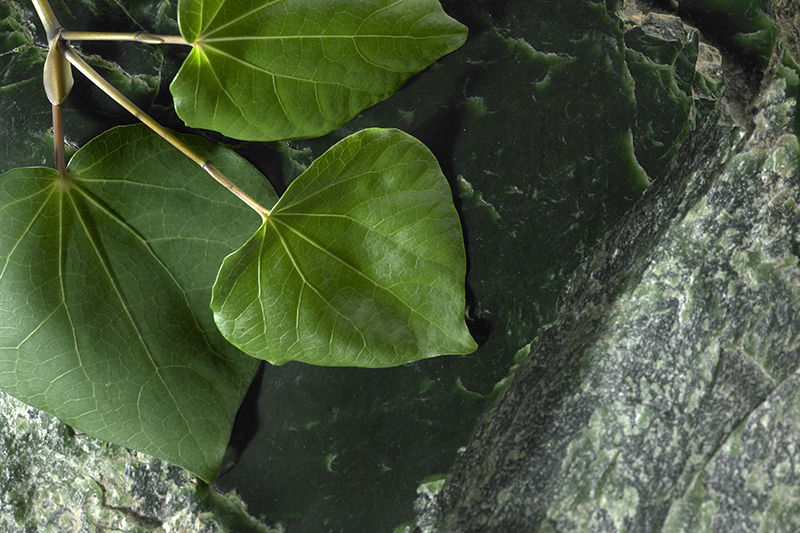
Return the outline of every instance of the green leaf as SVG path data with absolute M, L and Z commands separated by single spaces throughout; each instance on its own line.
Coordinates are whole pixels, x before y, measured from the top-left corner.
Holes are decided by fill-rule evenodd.
M 316 365 L 380 367 L 392 366 L 442 354 L 463 354 L 477 349 L 465 325 L 465 255 L 462 232 L 449 187 L 432 153 L 416 139 L 398 130 L 367 129 L 346 138 L 327 151 L 290 185 L 264 224 L 243 247 L 225 259 L 213 289 L 212 307 L 217 325 L 228 340 L 249 354 L 278 365 L 295 359 Z
M 207 304 L 219 261 L 247 239 L 259 222 L 254 213 L 189 160 L 143 126 L 114 128 L 86 145 L 70 160 L 66 178 L 47 168 L 16 169 L 0 176 L 3 224 L 0 228 L 0 388 L 30 405 L 51 412 L 70 425 L 96 437 L 159 457 L 184 467 L 208 481 L 216 477 L 238 406 L 255 372 L 255 362 L 226 343 L 216 329 Z M 263 187 L 264 178 L 234 153 L 187 137 L 187 141 L 252 190 L 262 189 L 261 199 L 276 198 Z
M 465 43 L 467 29 L 445 14 L 437 0 L 330 0 L 323 2 L 309 2 L 305 0 L 254 0 L 234 1 L 181 0 L 179 7 L 179 24 L 182 35 L 194 48 L 171 85 L 177 113 L 189 126 L 216 130 L 230 137 L 247 140 L 280 140 L 323 135 L 344 124 L 364 109 L 390 96 L 411 76 Z

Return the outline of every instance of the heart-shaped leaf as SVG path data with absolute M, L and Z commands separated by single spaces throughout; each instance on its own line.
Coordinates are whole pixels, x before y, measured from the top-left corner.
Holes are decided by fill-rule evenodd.
M 442 354 L 466 354 L 477 348 L 465 325 L 465 256 L 462 231 L 449 187 L 434 156 L 422 143 L 399 130 L 367 129 L 346 138 L 326 152 L 292 183 L 261 227 L 243 247 L 225 259 L 213 289 L 212 307 L 217 325 L 228 340 L 251 355 L 278 364 L 296 360 L 319 365 L 379 367 L 392 366 Z
M 257 367 L 254 361 L 226 343 L 216 329 L 207 302 L 220 260 L 250 237 L 259 220 L 250 210 L 193 163 L 143 126 L 115 128 L 86 145 L 71 159 L 66 177 L 46 168 L 15 169 L 0 176 L 3 223 L 0 227 L 0 388 L 31 405 L 54 414 L 67 423 L 93 436 L 147 453 L 185 467 L 207 481 L 217 475 L 236 411 Z M 276 198 L 263 188 L 264 177 L 231 151 L 185 139 L 251 190 L 260 190 L 265 201 Z
M 437 0 L 331 0 L 310 2 L 306 0 L 180 0 L 179 23 L 181 34 L 194 48 L 171 85 L 177 113 L 189 126 L 215 130 L 233 138 L 264 141 L 321 136 L 344 124 L 364 109 L 390 96 L 411 76 L 465 43 L 467 29 L 445 14 Z

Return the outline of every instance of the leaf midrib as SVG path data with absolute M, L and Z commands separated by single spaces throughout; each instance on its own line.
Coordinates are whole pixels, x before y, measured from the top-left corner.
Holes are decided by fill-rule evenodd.
M 286 212 L 282 211 L 277 213 L 273 212 L 271 216 L 273 218 L 284 216 L 311 217 L 326 218 L 324 217 L 337 218 L 341 218 L 349 220 L 365 229 L 376 233 L 395 244 L 399 248 L 414 256 L 423 262 L 430 262 L 448 270 L 454 275 L 456 274 L 455 270 L 447 264 L 433 259 L 426 259 L 418 253 L 404 244 L 395 239 L 392 235 L 382 232 L 371 226 L 349 215 L 341 214 L 319 213 L 304 213 Z M 285 225 L 291 228 L 291 223 L 281 222 Z
M 78 359 L 78 365 L 85 378 L 92 386 L 92 395 L 95 406 L 95 410 L 97 410 L 97 400 L 94 389 L 95 385 L 87 373 L 83 360 L 82 353 L 78 341 L 78 337 L 70 309 L 67 303 L 67 293 L 65 283 L 65 275 L 63 268 L 65 261 L 64 253 L 65 255 L 66 246 L 64 239 L 65 230 L 64 227 L 64 195 L 69 196 L 71 202 L 72 199 L 68 192 L 62 190 L 58 199 L 59 205 L 59 225 L 58 236 L 59 240 L 58 251 L 58 271 L 59 285 L 61 292 L 61 306 L 63 306 L 69 322 L 72 335 L 73 348 Z M 44 393 L 46 397 L 50 387 L 55 381 L 53 381 Z M 55 192 L 56 185 L 52 186 Z M 82 220 L 78 212 L 78 218 Z
M 345 88 L 352 91 L 370 93 L 362 88 L 354 87 L 338 81 L 326 81 L 285 74 L 281 74 L 264 68 L 230 54 L 213 46 L 204 46 L 200 48 L 205 52 L 209 51 L 220 55 L 234 62 L 271 77 L 318 85 L 330 85 Z M 382 66 L 371 64 L 377 68 L 383 69 L 389 72 L 400 73 L 405 73 L 402 71 L 395 71 Z M 223 87 L 215 72 L 215 77 L 218 84 Z M 207 65 L 212 71 L 211 62 L 206 60 Z M 281 101 L 282 111 L 286 112 Z M 278 95 L 277 88 L 274 88 L 276 95 Z
M 442 34 L 420 36 L 406 35 L 368 34 L 314 34 L 292 35 L 281 36 L 277 35 L 259 36 L 248 36 L 238 35 L 229 37 L 207 38 L 198 39 L 195 44 L 202 47 L 208 43 L 230 42 L 235 41 L 272 40 L 325 39 L 337 39 L 350 40 L 371 38 L 392 39 L 406 39 L 424 41 L 422 40 L 438 39 L 449 36 L 457 36 L 461 34 L 457 33 L 444 33 Z

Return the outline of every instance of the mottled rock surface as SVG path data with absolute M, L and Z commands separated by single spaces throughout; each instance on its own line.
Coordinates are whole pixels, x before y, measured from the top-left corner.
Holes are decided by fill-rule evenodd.
M 675 531 L 796 531 L 800 526 L 800 266 L 800 147 L 796 115 L 797 67 L 790 53 L 778 45 L 751 112 L 752 122 L 738 126 L 723 108 L 688 136 L 667 170 L 579 270 L 559 307 L 559 321 L 532 343 L 530 354 L 519 362 L 498 402 L 485 416 L 438 497 L 427 505 L 418 519 L 418 531 L 458 532 Z
M 224 533 L 231 532 L 276 533 L 247 514 L 244 504 L 234 493 L 222 495 L 197 482 L 184 470 L 161 461 L 79 434 L 50 415 L 27 406 L 7 395 L 0 393 L 0 485 L 0 531 L 7 533 L 85 533 L 100 531 L 114 531 L 130 533 Z
M 225 481 L 244 493 L 236 468 L 270 519 L 287 522 L 289 531 L 377 530 L 352 526 L 402 516 L 386 503 L 412 492 L 417 473 L 444 470 L 483 399 L 466 389 L 486 391 L 475 376 L 505 374 L 505 360 L 542 325 L 557 316 L 557 323 L 528 348 L 497 407 L 487 415 L 439 499 L 418 518 L 422 531 L 641 531 L 791 529 L 800 510 L 796 464 L 797 403 L 794 373 L 798 350 L 797 205 L 797 2 L 772 1 L 773 16 L 784 32 L 787 58 L 773 65 L 754 127 L 748 96 L 716 105 L 722 88 L 720 54 L 700 40 L 698 31 L 673 16 L 638 11 L 635 2 L 477 1 L 446 2 L 460 20 L 470 23 L 471 42 L 384 104 L 363 115 L 352 127 L 396 125 L 417 135 L 433 148 L 455 186 L 467 231 L 475 314 L 495 325 L 480 353 L 458 361 L 478 371 L 437 372 L 450 358 L 375 374 L 353 369 L 298 370 L 287 365 L 265 377 L 262 445 L 250 447 Z M 267 531 L 244 513 L 240 499 L 199 487 L 184 471 L 72 432 L 52 418 L 11 401 L 2 410 L 4 469 L 0 477 L 0 531 Z M 583 266 L 554 314 L 556 297 L 573 268 L 652 180 L 644 199 Z M 299 169 L 315 151 L 297 142 Z M 440 478 L 423 485 L 423 495 L 439 490 Z M 678 153 L 674 142 L 690 134 Z

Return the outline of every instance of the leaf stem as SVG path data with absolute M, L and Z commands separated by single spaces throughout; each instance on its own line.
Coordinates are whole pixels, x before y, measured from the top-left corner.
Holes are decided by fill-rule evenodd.
M 158 35 L 140 31 L 128 33 L 110 32 L 80 31 L 62 30 L 61 35 L 62 38 L 69 41 L 130 41 L 156 45 L 163 44 L 176 44 L 180 45 L 193 46 L 192 44 L 187 42 L 182 36 L 176 35 Z
M 57 43 L 62 28 L 56 16 L 47 0 L 32 0 L 40 20 L 45 30 L 50 48 L 43 73 L 45 90 L 52 105 L 52 111 L 54 142 L 54 163 L 55 169 L 62 177 L 66 170 L 65 145 L 65 137 L 63 125 L 63 112 L 60 104 L 70 91 L 72 84 L 71 74 L 67 65 L 54 48 Z
M 61 26 L 47 0 L 32 0 L 40 20 L 44 27 L 49 42 L 56 37 Z
M 52 105 L 53 127 L 54 137 L 55 169 L 59 174 L 63 176 L 66 170 L 65 153 L 65 141 L 63 125 L 63 115 L 61 105 Z
M 70 63 L 82 73 L 99 88 L 129 112 L 206 171 L 218 182 L 225 187 L 260 215 L 263 221 L 267 221 L 270 211 L 262 206 L 225 176 L 207 159 L 200 155 L 153 119 L 132 102 L 99 74 L 65 41 L 58 44 L 60 50 Z

